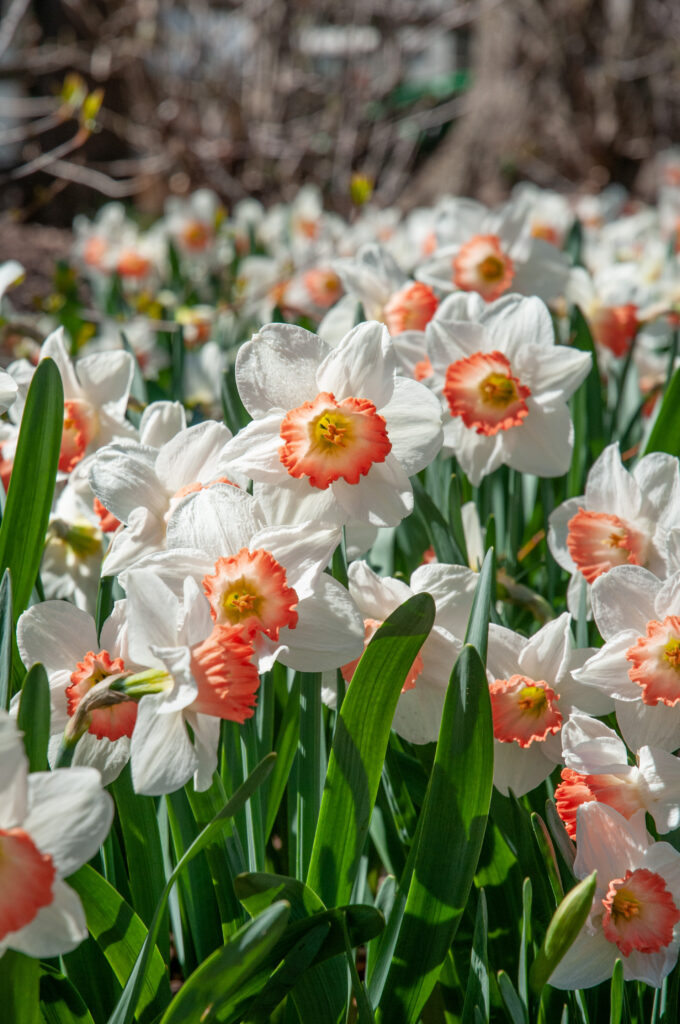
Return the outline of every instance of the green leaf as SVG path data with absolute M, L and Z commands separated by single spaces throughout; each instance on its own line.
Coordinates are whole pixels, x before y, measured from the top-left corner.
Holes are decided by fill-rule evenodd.
M 385 938 L 385 953 L 370 982 L 374 1005 L 378 1004 L 377 1022 L 415 1024 L 432 992 L 466 906 L 484 836 L 491 797 L 493 769 L 493 735 L 489 691 L 484 666 L 475 648 L 466 644 L 455 663 L 447 691 L 436 755 L 414 847 L 409 859 L 412 869 L 405 905 L 396 902 Z M 384 979 L 384 960 L 388 947 L 389 929 L 403 912 L 387 977 Z
M 162 853 L 154 798 L 134 793 L 129 761 L 110 788 L 115 801 L 125 849 L 128 876 L 133 908 L 148 927 L 165 884 Z M 169 947 L 166 923 L 160 935 L 159 946 L 165 960 L 169 962 Z
M 487 949 L 488 927 L 488 918 L 485 894 L 483 888 L 479 893 L 471 955 L 471 962 L 463 1011 L 462 1024 L 472 1024 L 475 1010 L 483 1011 L 483 1018 L 486 1022 L 489 1018 L 490 1002 L 490 991 Z
M 613 970 L 610 989 L 610 1024 L 621 1024 L 623 1012 L 624 991 L 623 970 L 623 963 L 621 959 L 617 958 Z
M 300 708 L 300 676 L 296 673 L 285 706 L 275 745 L 277 759 L 268 785 L 265 831 L 265 841 L 269 838 L 282 800 L 286 789 L 297 748 L 299 730 Z
M 539 814 L 532 812 L 531 817 L 531 823 L 535 839 L 545 865 L 548 878 L 556 904 L 563 898 L 564 893 L 554 848 L 547 826 Z
M 11 693 L 12 663 L 13 644 L 15 643 L 14 634 L 11 581 L 9 569 L 5 569 L 0 584 L 0 710 L 8 710 Z
M 489 549 L 486 553 L 476 586 L 471 612 L 466 631 L 465 642 L 475 647 L 483 663 L 486 663 L 488 640 L 488 629 L 490 614 L 492 593 L 495 580 L 495 559 L 493 549 Z
M 40 1008 L 44 1024 L 94 1024 L 92 1016 L 78 991 L 62 973 L 53 969 L 44 966 L 40 979 L 39 986 Z
M 512 1023 L 513 1024 L 529 1024 L 529 1020 L 527 1010 L 520 998 L 509 977 L 505 971 L 502 970 L 498 972 L 497 979 L 499 988 L 503 1002 Z
M 124 985 L 147 938 L 147 927 L 113 887 L 89 865 L 85 865 L 68 879 L 68 883 L 80 896 L 85 912 L 88 930 L 101 949 L 119 983 Z M 153 1021 L 170 1000 L 170 992 L 166 968 L 162 957 L 155 945 L 150 950 L 148 964 L 140 994 L 138 1018 L 140 1022 Z
M 0 959 L 0 1005 L 2 1009 L 2 1019 L 13 1024 L 41 1024 L 39 1005 L 39 985 L 40 967 L 38 961 L 21 953 L 8 949 Z
M 550 922 L 542 945 L 537 956 L 532 965 L 529 974 L 530 985 L 534 993 L 539 994 L 555 969 L 573 943 L 585 923 L 592 905 L 596 886 L 596 873 L 595 871 L 568 892 L 556 910 Z
M 588 322 L 579 308 L 575 306 L 571 311 L 570 326 L 574 347 L 590 353 L 592 361 L 591 368 L 582 387 L 585 391 L 585 407 L 587 427 L 582 442 L 589 456 L 584 469 L 588 469 L 590 465 L 603 449 L 606 441 L 603 417 L 603 411 L 606 407 L 606 402 L 603 397 L 602 381 L 598 364 L 597 353 Z
M 311 965 L 331 928 L 330 921 L 318 925 L 302 936 L 289 952 L 256 997 L 243 1020 L 249 1024 L 269 1024 L 273 1010 L 278 1006 L 298 981 L 300 977 Z
M 57 365 L 50 359 L 42 359 L 34 373 L 26 400 L 4 514 L 0 528 L 0 572 L 10 568 L 15 621 L 27 606 L 38 574 L 43 551 L 55 484 L 63 426 L 63 388 Z
M 42 664 L 36 662 L 27 673 L 21 692 L 18 714 L 18 728 L 24 732 L 24 744 L 31 772 L 48 770 L 47 750 L 50 732 L 50 690 L 47 675 Z
M 433 624 L 435 611 L 434 601 L 429 594 L 417 594 L 394 611 L 376 632 L 360 660 L 338 714 L 307 882 L 328 907 L 349 901 L 376 797 L 393 718 L 399 696 L 409 670 Z
M 241 927 L 226 944 L 204 961 L 182 986 L 163 1016 L 161 1024 L 200 1024 L 210 1016 L 214 1021 L 228 1012 L 228 1002 L 256 971 L 285 931 L 290 911 L 289 905 L 285 901 L 277 903 L 263 911 L 258 917 Z
M 146 938 L 133 968 L 127 980 L 122 996 L 109 1020 L 108 1024 L 130 1024 L 133 1017 L 146 976 L 147 968 L 172 886 L 187 864 L 211 842 L 216 832 L 225 827 L 233 816 L 241 809 L 254 790 L 263 783 L 270 773 L 276 756 L 272 753 L 262 760 L 248 778 L 237 790 L 224 807 L 200 833 L 178 862 L 167 882 L 157 907 Z
M 321 734 L 322 730 L 321 673 L 297 673 L 300 679 L 300 699 L 299 744 L 297 762 L 297 858 L 296 875 L 301 879 L 306 876 L 311 857 L 322 795 L 322 763 Z
M 434 503 L 418 478 L 414 476 L 411 480 L 414 494 L 415 512 L 420 520 L 431 542 L 438 560 L 443 563 L 450 564 L 467 565 L 467 560 L 455 541 L 454 532 L 452 528 Z
M 674 456 L 680 456 L 680 367 L 674 373 L 668 386 L 645 448 L 644 455 L 654 452 L 665 452 Z

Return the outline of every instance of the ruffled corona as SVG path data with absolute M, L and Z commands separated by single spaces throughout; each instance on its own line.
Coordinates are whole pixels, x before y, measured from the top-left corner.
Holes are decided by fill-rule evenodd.
M 65 689 L 68 715 L 73 715 L 81 701 L 94 686 L 109 676 L 118 674 L 125 671 L 124 659 L 118 658 L 112 659 L 108 651 L 104 650 L 98 653 L 88 652 L 82 662 L 77 663 L 75 671 L 70 674 L 70 685 Z M 125 736 L 131 737 L 136 720 L 137 706 L 136 701 L 125 701 L 106 707 L 97 708 L 89 712 L 89 726 L 88 731 L 99 739 L 105 738 L 115 740 Z
M 614 356 L 619 357 L 624 356 L 629 350 L 639 325 L 636 305 L 628 303 L 620 306 L 610 307 L 600 307 L 590 318 L 591 327 L 596 341 L 602 346 L 612 352 Z
M 97 430 L 98 425 L 96 412 L 89 403 L 81 399 L 65 400 L 64 407 L 64 419 L 58 467 L 61 472 L 70 473 L 82 459 Z
M 116 265 L 116 271 L 123 278 L 128 278 L 132 280 L 142 280 L 148 275 L 151 269 L 151 262 L 134 249 L 124 249 L 119 253 Z
M 213 232 L 208 224 L 199 220 L 188 220 L 181 229 L 180 235 L 181 243 L 184 248 L 192 252 L 201 252 L 205 250 L 212 240 Z
M 423 661 L 420 653 L 418 653 L 410 669 L 402 688 L 401 692 L 404 693 L 415 688 L 417 680 L 423 670 Z M 364 651 L 372 638 L 379 627 L 383 624 L 382 621 L 366 618 L 364 622 L 365 635 L 364 642 Z M 341 667 L 341 672 L 346 682 L 350 683 L 360 659 L 359 657 Z
M 383 319 L 391 335 L 395 335 L 410 330 L 424 331 L 427 324 L 432 318 L 438 306 L 439 302 L 433 290 L 427 285 L 421 282 L 416 282 L 407 286 L 391 296 L 383 311 Z
M 413 375 L 415 380 L 421 382 L 432 376 L 434 371 L 432 363 L 429 357 L 425 355 L 425 358 L 416 363 L 413 370 Z
M 629 564 L 636 565 L 644 564 L 647 543 L 644 537 L 635 531 L 625 522 L 616 515 L 588 511 L 581 508 L 569 521 L 566 544 L 572 559 L 589 584 L 601 575 L 617 565 Z
M 510 362 L 502 352 L 496 351 L 488 353 L 478 352 L 472 356 L 448 365 L 443 389 L 452 417 L 460 416 L 466 427 L 475 429 L 478 434 L 490 436 L 520 425 L 529 412 L 526 400 L 532 392 L 512 375 Z
M 460 289 L 466 291 L 477 291 L 485 301 L 490 302 L 498 298 L 508 290 L 514 278 L 514 264 L 509 255 L 503 251 L 499 238 L 494 235 L 477 235 L 461 246 L 453 261 L 453 282 Z
M 680 702 L 680 617 L 668 616 L 661 622 L 655 620 L 648 622 L 645 637 L 641 637 L 624 655 L 633 666 L 627 671 L 630 679 L 642 688 L 642 702 L 652 706 L 661 703 L 671 707 Z
M 557 707 L 559 697 L 545 681 L 535 681 L 522 675 L 514 675 L 508 680 L 497 680 L 490 684 L 490 688 L 494 733 L 495 738 L 501 742 L 515 742 L 521 747 L 526 748 L 536 741 L 543 741 L 549 735 L 559 731 L 562 724 L 562 715 Z
M 27 833 L 19 828 L 0 829 L 0 941 L 7 935 L 18 931 L 31 922 L 41 908 L 50 904 L 53 900 L 52 887 L 56 874 L 51 856 L 40 851 Z
M 257 669 L 251 660 L 254 653 L 252 644 L 245 639 L 239 627 L 215 626 L 209 636 L 191 651 L 191 670 L 198 687 L 198 696 L 191 706 L 192 711 L 240 723 L 253 716 L 260 679 Z
M 331 268 L 315 268 L 303 273 L 302 282 L 314 304 L 321 309 L 327 309 L 340 299 L 342 292 L 342 284 L 338 275 Z
M 110 511 L 106 509 L 102 502 L 95 496 L 93 503 L 93 509 L 99 520 L 100 528 L 103 533 L 113 533 L 121 525 L 120 521 Z
M 322 392 L 314 399 L 289 412 L 281 424 L 280 435 L 284 443 L 279 449 L 279 459 L 290 475 L 297 478 L 307 477 L 314 488 L 325 489 L 333 482 L 342 478 L 348 483 L 357 484 L 362 475 L 366 475 L 373 464 L 383 462 L 391 450 L 384 418 L 377 413 L 375 405 L 368 400 L 349 397 L 338 403 L 332 393 Z
M 215 564 L 215 572 L 203 578 L 203 588 L 210 604 L 212 618 L 219 626 L 237 626 L 242 634 L 251 640 L 259 630 L 274 640 L 278 639 L 280 628 L 295 629 L 299 614 L 294 610 L 299 597 L 293 588 L 288 587 L 285 570 L 268 551 L 260 549 L 253 552 L 244 547 L 233 557 L 218 559 Z
M 608 774 L 589 775 L 579 773 L 568 768 L 563 768 L 561 774 L 562 781 L 555 790 L 554 797 L 557 810 L 565 826 L 567 832 L 572 839 L 576 839 L 577 810 L 580 805 L 593 801 L 598 801 L 614 808 L 627 819 L 644 806 L 640 799 L 637 787 L 620 776 Z
M 628 870 L 623 878 L 611 880 L 606 897 L 602 901 L 605 911 L 603 918 L 603 931 L 609 941 L 615 943 L 624 956 L 629 956 L 633 950 L 648 954 L 658 952 L 672 943 L 674 926 L 680 921 L 680 911 L 660 874 L 643 868 L 632 871 Z

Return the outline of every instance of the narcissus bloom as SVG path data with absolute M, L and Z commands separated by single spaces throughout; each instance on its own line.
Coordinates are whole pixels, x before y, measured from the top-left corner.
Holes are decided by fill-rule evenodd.
M 624 469 L 617 443 L 607 446 L 589 470 L 584 495 L 566 500 L 550 515 L 548 541 L 551 553 L 560 566 L 572 574 L 567 594 L 568 606 L 572 614 L 578 614 L 580 589 L 584 579 L 589 584 L 614 567 L 627 564 L 644 566 L 663 579 L 672 567 L 669 543 L 680 522 L 680 478 L 677 459 L 664 453 L 653 453 L 640 459 L 631 471 Z
M 487 665 L 494 731 L 494 785 L 505 795 L 510 788 L 517 797 L 538 786 L 561 760 L 561 728 L 570 716 L 575 703 L 583 704 L 583 688 L 575 685 L 571 675 L 573 656 L 571 645 L 570 616 L 566 613 L 549 622 L 528 639 L 508 629 L 494 624 L 490 625 Z
M 48 754 L 52 763 L 56 757 L 65 728 L 76 712 L 80 703 L 93 687 L 105 679 L 125 671 L 137 671 L 144 666 L 131 659 L 128 652 L 124 602 L 117 602 L 111 615 L 103 626 L 98 640 L 94 618 L 65 601 L 51 600 L 34 605 L 21 615 L 17 627 L 17 643 L 22 660 L 28 669 L 37 662 L 44 664 L 50 687 L 51 715 L 51 735 Z M 116 778 L 128 760 L 129 742 L 137 716 L 137 704 L 130 700 L 95 710 L 91 713 L 88 729 L 78 743 L 72 763 L 94 766 L 101 772 L 106 784 Z
M 254 418 L 232 441 L 224 453 L 234 468 L 257 480 L 289 491 L 308 508 L 307 518 L 364 521 L 376 526 L 396 525 L 414 507 L 409 477 L 433 460 L 441 444 L 441 419 L 438 402 L 422 384 L 396 377 L 396 360 L 386 328 L 379 323 L 363 323 L 352 330 L 333 351 L 318 337 L 296 326 L 269 324 L 240 349 L 236 364 L 236 380 L 243 403 Z
M 577 821 L 577 855 L 573 870 L 578 878 L 584 878 L 597 870 L 597 885 L 593 905 L 585 925 L 549 979 L 550 985 L 562 989 L 588 988 L 610 978 L 616 959 L 622 959 L 624 979 L 642 981 L 658 988 L 677 961 L 680 938 L 680 854 L 667 843 L 654 843 L 645 830 L 644 812 L 639 811 L 628 820 L 607 804 L 591 802 L 579 807 Z
M 236 628 L 253 646 L 259 671 L 267 671 L 276 659 L 300 671 L 317 671 L 336 668 L 358 656 L 362 648 L 363 626 L 358 612 L 344 586 L 324 572 L 341 535 L 336 524 L 306 522 L 293 526 L 268 526 L 261 503 L 245 492 L 219 483 L 210 488 L 191 493 L 173 510 L 167 525 L 167 551 L 151 554 L 138 564 L 155 572 L 179 597 L 185 576 L 192 576 L 206 596 L 210 617 L 216 626 Z M 127 587 L 127 573 L 121 580 Z
M 626 746 L 615 732 L 597 719 L 575 711 L 562 730 L 563 754 L 566 766 L 562 771 L 562 781 L 555 790 L 556 806 L 570 836 L 575 839 L 577 810 L 581 804 L 594 800 L 611 806 L 627 819 L 641 809 L 652 815 L 658 832 L 665 833 L 680 825 L 680 759 L 658 748 L 644 746 L 636 752 L 636 765 L 629 765 Z
M 29 774 L 22 738 L 12 717 L 0 710 L 0 957 L 8 948 L 39 958 L 54 957 L 75 949 L 88 935 L 85 916 L 79 897 L 63 880 L 92 858 L 108 833 L 113 817 L 113 800 L 103 789 L 99 773 L 91 768 L 81 767 Z
M 486 307 L 475 295 L 451 308 L 457 320 L 435 317 L 426 328 L 427 352 L 432 372 L 422 379 L 439 396 L 444 412 L 444 451 L 454 454 L 474 486 L 503 463 L 519 471 L 546 477 L 564 474 L 570 465 L 574 431 L 566 401 L 587 375 L 591 362 L 589 354 L 555 344 L 554 330 L 548 310 L 539 299 L 510 295 Z
M 435 600 L 435 622 L 408 675 L 398 702 L 392 728 L 402 737 L 413 743 L 435 742 L 439 735 L 443 707 L 450 675 L 463 643 L 478 575 L 464 567 L 440 564 L 422 565 L 411 576 L 410 584 L 390 577 L 382 578 L 376 575 L 364 561 L 356 561 L 349 566 L 348 577 L 349 591 L 364 619 L 365 646 L 383 622 L 396 608 L 416 593 L 428 592 Z M 359 658 L 341 667 L 346 683 L 350 683 Z M 323 690 L 324 701 L 334 707 L 337 694 L 334 686 L 328 685 Z
M 189 428 L 181 429 L 157 448 L 147 444 L 110 445 L 98 453 L 91 465 L 89 478 L 93 492 L 104 508 L 126 526 L 114 536 L 106 557 L 105 573 L 115 576 L 152 551 L 164 549 L 167 520 L 173 508 L 185 495 L 220 480 L 238 485 L 243 479 L 232 475 L 223 453 L 232 433 L 222 424 L 211 421 L 205 421 Z M 148 429 L 150 434 L 153 424 L 149 421 Z
M 671 751 L 680 747 L 680 571 L 662 582 L 642 566 L 627 565 L 614 568 L 596 580 L 592 589 L 593 614 L 605 644 L 574 673 L 578 680 L 607 694 L 615 700 L 617 719 L 626 743 L 634 751 L 647 744 Z

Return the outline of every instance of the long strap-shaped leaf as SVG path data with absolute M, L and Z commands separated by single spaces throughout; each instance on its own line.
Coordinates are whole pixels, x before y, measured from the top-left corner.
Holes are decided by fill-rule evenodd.
M 467 902 L 484 835 L 491 796 L 493 768 L 493 739 L 490 699 L 484 667 L 475 648 L 466 644 L 455 664 L 446 698 L 437 750 L 417 838 L 410 884 L 394 952 L 376 1015 L 379 1024 L 398 1021 L 408 1024 L 416 1022 L 435 985 Z
M 9 566 L 11 575 L 14 614 L 15 620 L 27 606 L 41 561 L 55 484 L 63 426 L 63 388 L 57 365 L 50 359 L 44 359 L 39 364 L 33 376 L 26 400 L 0 534 L 0 574 Z
M 349 901 L 377 793 L 391 726 L 398 699 L 409 669 L 433 625 L 435 608 L 432 596 L 420 593 L 411 598 L 393 612 L 378 630 L 366 649 L 354 674 L 338 716 L 314 842 L 307 882 L 328 908 Z
M 680 368 L 678 368 L 671 379 L 655 422 L 647 442 L 644 453 L 645 455 L 655 452 L 665 452 L 675 456 L 680 455 Z
M 272 769 L 276 756 L 272 753 L 262 760 L 243 784 L 238 789 L 225 806 L 202 831 L 181 858 L 168 880 L 157 907 L 145 941 L 119 1001 L 107 1024 L 130 1024 L 133 1017 L 147 969 L 149 958 L 156 942 L 159 925 L 163 915 L 171 888 L 187 863 L 209 844 L 217 829 L 221 827 L 241 809 L 254 790 L 265 781 Z

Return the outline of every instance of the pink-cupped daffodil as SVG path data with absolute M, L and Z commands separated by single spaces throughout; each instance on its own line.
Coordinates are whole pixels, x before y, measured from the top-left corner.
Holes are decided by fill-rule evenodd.
M 85 915 L 79 896 L 64 880 L 94 856 L 110 829 L 114 810 L 112 799 L 102 787 L 101 777 L 94 768 L 82 767 L 30 773 L 21 735 L 13 719 L 4 711 L 0 711 L 0 956 L 9 949 L 34 957 L 49 958 L 73 951 L 88 935 Z
M 624 979 L 641 981 L 658 988 L 677 961 L 680 941 L 680 853 L 667 843 L 653 841 L 646 830 L 644 812 L 640 810 L 627 820 L 619 812 L 603 803 L 588 802 L 577 809 L 577 854 L 573 869 L 578 879 L 597 871 L 596 889 L 591 910 L 585 924 L 549 979 L 550 986 L 562 989 L 578 989 L 590 987 L 610 978 L 617 958 L 622 961 Z
M 240 349 L 236 364 L 236 378 L 241 398 L 253 420 L 230 443 L 226 453 L 235 469 L 258 481 L 291 491 L 308 510 L 307 519 L 361 520 L 376 526 L 395 525 L 413 509 L 413 497 L 409 476 L 423 468 L 436 456 L 442 441 L 439 402 L 422 384 L 396 376 L 396 359 L 386 327 L 376 322 L 358 324 L 333 350 L 317 336 L 292 325 L 272 324 L 264 327 Z

